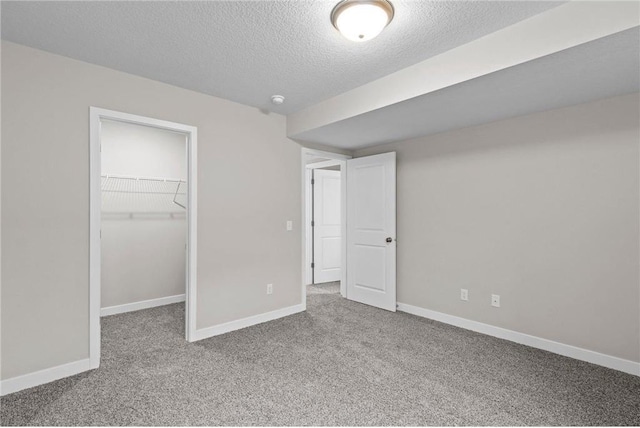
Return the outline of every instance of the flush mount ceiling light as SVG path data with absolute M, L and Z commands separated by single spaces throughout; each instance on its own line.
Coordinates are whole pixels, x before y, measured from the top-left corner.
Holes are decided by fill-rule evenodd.
M 370 40 L 376 37 L 392 21 L 394 14 L 394 10 L 392 4 L 386 0 L 344 0 L 337 4 L 333 10 L 331 16 L 331 20 L 335 28 L 339 30 L 342 35 L 348 39 L 353 41 L 360 42 Z

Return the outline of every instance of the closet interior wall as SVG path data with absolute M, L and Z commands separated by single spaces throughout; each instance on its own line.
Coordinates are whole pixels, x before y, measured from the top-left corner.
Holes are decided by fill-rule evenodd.
M 187 236 L 186 209 L 187 177 L 186 136 L 179 133 L 133 124 L 104 120 L 101 124 L 102 224 L 101 281 L 101 308 L 111 308 L 143 301 L 185 295 L 186 267 L 185 248 Z

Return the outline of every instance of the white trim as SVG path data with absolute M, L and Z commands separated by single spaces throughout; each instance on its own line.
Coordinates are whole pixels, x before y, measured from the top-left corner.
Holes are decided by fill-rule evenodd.
M 316 169 L 330 167 L 340 165 L 340 161 L 332 160 L 326 160 L 328 161 L 323 161 L 306 164 L 306 168 L 309 169 Z
M 305 175 L 304 184 L 306 192 L 303 201 L 305 207 L 305 211 L 303 217 L 305 247 L 304 258 L 305 262 L 304 273 L 304 280 L 303 284 L 307 285 L 313 282 L 311 263 L 312 257 L 312 229 L 309 225 L 310 220 L 312 217 L 312 198 L 306 195 L 311 195 L 312 189 L 311 181 L 312 179 L 312 169 L 307 168 L 304 173 Z
M 308 155 L 313 157 L 330 159 L 341 160 L 347 160 L 353 157 L 350 155 L 343 154 L 325 151 L 301 147 L 303 154 Z
M 398 311 L 404 312 L 484 334 L 496 337 L 579 360 L 610 368 L 634 375 L 640 376 L 640 363 L 557 342 L 542 338 L 470 320 L 398 302 Z
M 177 295 L 146 300 L 125 304 L 107 307 L 101 309 L 101 317 L 130 312 L 176 303 L 183 302 L 186 300 L 186 294 Z
M 195 331 L 195 340 L 200 340 L 230 332 L 266 322 L 274 320 L 305 311 L 306 309 L 306 305 L 299 304 L 265 313 L 229 322 Z
M 304 231 L 301 233 L 302 239 L 302 273 L 302 294 L 301 303 L 306 310 L 306 285 L 310 283 L 311 274 L 310 261 L 310 206 L 311 208 L 310 198 L 311 189 L 310 182 L 310 173 L 308 176 L 307 160 L 311 157 L 325 158 L 330 160 L 330 164 L 324 166 L 340 165 L 341 173 L 341 195 L 342 247 L 342 274 L 340 291 L 342 296 L 346 298 L 346 275 L 347 271 L 346 240 L 347 236 L 346 229 L 347 184 L 346 167 L 346 161 L 353 156 L 323 151 L 302 147 L 301 152 L 302 208 L 301 206 Z M 318 165 L 327 161 L 317 162 Z
M 90 189 L 89 254 L 89 262 L 90 266 L 89 273 L 89 349 L 90 369 L 98 368 L 100 363 L 101 343 L 100 316 L 101 300 L 101 153 L 101 146 L 100 135 L 101 127 L 99 110 L 90 106 L 90 142 L 89 146 L 90 164 L 89 184 Z
M 2 396 L 23 390 L 34 387 L 83 372 L 87 371 L 91 369 L 91 362 L 89 358 L 85 359 L 34 372 L 4 380 L 0 382 L 0 394 Z
M 89 301 L 89 329 L 90 333 L 89 350 L 90 368 L 98 368 L 100 363 L 100 319 L 101 313 L 100 296 L 101 278 L 100 271 L 101 255 L 100 233 L 101 225 L 101 193 L 100 182 L 101 170 L 100 147 L 100 136 L 101 120 L 105 119 L 168 130 L 185 134 L 187 147 L 188 195 L 187 208 L 188 222 L 186 261 L 185 320 L 185 336 L 188 341 L 193 341 L 196 325 L 197 253 L 197 128 L 192 126 L 94 107 L 90 107 L 90 217 L 90 242 L 89 253 L 90 267 L 89 280 L 90 284 Z
M 342 253 L 341 252 L 342 259 L 342 275 L 340 288 L 340 292 L 343 298 L 347 298 L 347 237 L 347 179 L 348 181 L 347 172 L 347 159 L 341 162 L 341 219 Z
M 185 328 L 185 336 L 187 341 L 191 342 L 195 340 L 194 336 L 196 331 L 197 285 L 197 179 L 197 127 L 189 127 L 189 132 L 187 136 L 188 181 L 188 199 L 187 212 L 188 214 L 187 227 L 188 244 L 186 256 L 186 277 L 186 283 Z

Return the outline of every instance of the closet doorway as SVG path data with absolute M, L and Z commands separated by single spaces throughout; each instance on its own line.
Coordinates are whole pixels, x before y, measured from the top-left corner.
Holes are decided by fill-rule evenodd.
M 90 339 L 90 357 L 92 369 L 100 365 L 100 317 L 185 301 L 185 336 L 188 341 L 194 340 L 196 324 L 195 302 L 196 278 L 196 163 L 197 129 L 191 126 L 91 107 L 90 112 Z

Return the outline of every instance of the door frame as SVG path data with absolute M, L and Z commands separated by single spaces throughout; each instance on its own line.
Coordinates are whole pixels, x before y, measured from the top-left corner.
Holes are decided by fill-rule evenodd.
M 188 182 L 187 215 L 186 287 L 185 320 L 185 336 L 187 341 L 191 342 L 195 340 L 196 322 L 197 256 L 197 127 L 90 106 L 89 177 L 90 198 L 89 217 L 89 356 L 91 369 L 98 368 L 100 364 L 101 342 L 100 320 L 101 304 L 101 200 L 101 120 L 105 119 L 120 122 L 140 125 L 182 133 L 186 136 L 187 152 L 187 178 Z
M 329 152 L 322 151 L 303 147 L 301 150 L 301 159 L 302 201 L 302 222 L 304 229 L 301 234 L 302 240 L 302 304 L 306 311 L 306 286 L 311 283 L 311 245 L 312 243 L 310 221 L 311 223 L 311 176 L 310 171 L 315 168 L 340 165 L 341 175 L 341 227 L 342 241 L 341 246 L 342 252 L 341 256 L 342 260 L 342 272 L 340 292 L 342 296 L 346 298 L 346 274 L 347 270 L 346 245 L 346 216 L 347 190 L 346 161 L 352 158 L 352 156 Z M 306 163 L 310 157 L 315 157 L 328 159 L 331 160 L 312 164 L 308 167 Z

